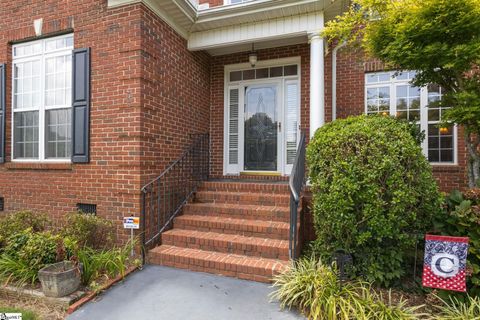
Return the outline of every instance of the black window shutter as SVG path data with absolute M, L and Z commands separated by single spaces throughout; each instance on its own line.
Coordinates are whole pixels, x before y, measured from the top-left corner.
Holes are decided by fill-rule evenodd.
M 0 163 L 5 163 L 5 142 L 6 136 L 5 138 L 6 132 L 5 128 L 6 126 L 6 64 L 0 64 Z
M 73 51 L 73 81 L 72 85 L 73 89 L 73 100 L 72 119 L 73 123 L 72 128 L 73 133 L 72 138 L 72 163 L 89 163 L 89 144 L 90 110 L 90 48 L 85 48 L 83 49 L 77 49 Z

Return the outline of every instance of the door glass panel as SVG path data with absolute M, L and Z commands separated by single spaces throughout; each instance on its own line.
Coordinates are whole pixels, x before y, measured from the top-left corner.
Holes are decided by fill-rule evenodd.
M 258 86 L 246 87 L 245 91 L 245 153 L 244 164 L 245 170 L 258 171 L 277 171 L 277 114 L 276 110 L 277 104 L 277 89 L 275 85 L 267 85 L 263 86 Z

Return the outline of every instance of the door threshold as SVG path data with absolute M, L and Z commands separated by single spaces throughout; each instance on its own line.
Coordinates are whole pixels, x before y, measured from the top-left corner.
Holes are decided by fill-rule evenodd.
M 243 171 L 245 172 L 240 172 L 240 176 L 277 176 L 281 176 L 281 174 L 280 172 L 264 171 Z

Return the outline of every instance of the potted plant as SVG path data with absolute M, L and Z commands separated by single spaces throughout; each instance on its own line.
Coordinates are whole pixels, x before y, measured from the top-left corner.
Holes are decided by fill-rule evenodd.
M 39 271 L 38 276 L 42 286 L 42 290 L 47 297 L 64 297 L 76 291 L 81 283 L 81 263 L 80 265 L 71 261 L 63 261 L 44 267 Z

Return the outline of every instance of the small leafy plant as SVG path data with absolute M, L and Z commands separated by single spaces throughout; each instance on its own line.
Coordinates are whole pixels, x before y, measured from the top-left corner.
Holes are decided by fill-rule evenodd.
M 103 218 L 92 215 L 79 212 L 68 214 L 66 225 L 62 232 L 63 235 L 76 240 L 77 244 L 81 247 L 90 247 L 94 249 L 104 249 L 112 247 L 115 241 L 115 228 L 112 222 Z

